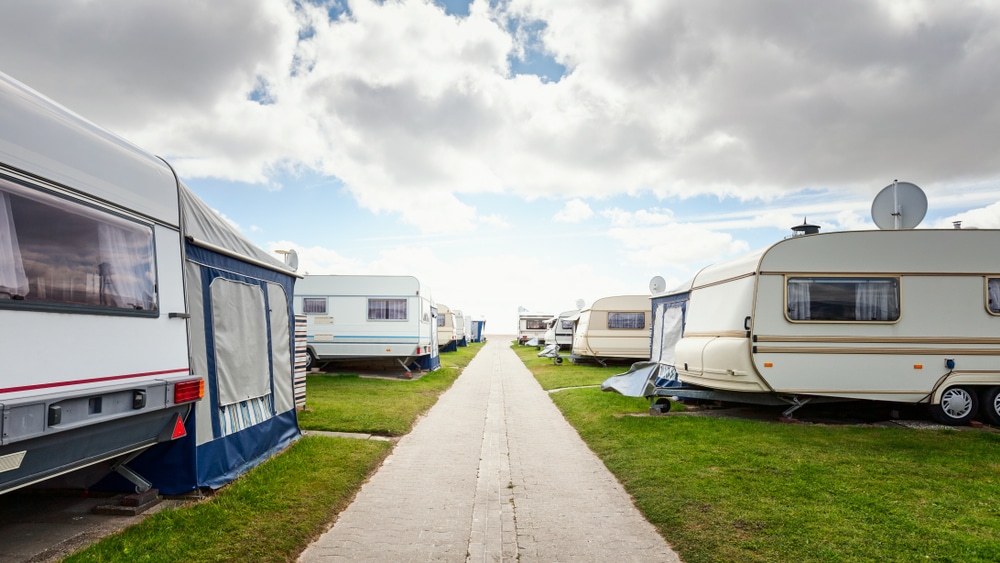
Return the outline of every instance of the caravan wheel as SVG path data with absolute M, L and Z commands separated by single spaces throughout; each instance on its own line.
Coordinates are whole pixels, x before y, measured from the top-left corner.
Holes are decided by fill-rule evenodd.
M 989 423 L 996 426 L 1000 426 L 1000 385 L 985 389 L 982 396 L 983 408 L 985 417 Z
M 978 397 L 972 389 L 963 387 L 953 387 L 944 391 L 940 404 L 931 405 L 931 414 L 939 423 L 955 426 L 966 424 L 974 418 L 978 412 Z
M 315 356 L 311 350 L 307 350 L 307 355 L 305 368 L 307 373 L 312 369 L 310 368 L 316 367 L 317 362 Z

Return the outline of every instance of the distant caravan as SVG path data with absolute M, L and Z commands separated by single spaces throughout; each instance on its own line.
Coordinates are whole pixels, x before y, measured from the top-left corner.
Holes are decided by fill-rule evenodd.
M 342 275 L 309 275 L 297 283 L 294 304 L 296 313 L 307 316 L 307 350 L 310 365 L 335 364 L 346 367 L 416 370 L 433 370 L 439 368 L 438 331 L 433 315 L 440 313 L 434 303 L 430 289 L 411 276 Z
M 446 305 L 438 303 L 437 306 L 437 318 L 436 322 L 437 330 L 438 347 L 440 352 L 453 352 L 458 350 L 458 335 L 455 312 Z
M 545 345 L 545 334 L 548 328 L 548 321 L 552 318 L 552 314 L 522 311 L 519 313 L 518 324 L 517 343 L 520 345 L 528 345 L 541 346 Z
M 791 237 L 743 257 L 704 268 L 682 287 L 652 295 L 653 331 L 650 363 L 635 365 L 632 373 L 607 379 L 603 388 L 637 396 L 694 398 L 789 406 L 786 417 L 806 403 L 859 399 L 928 405 L 938 422 L 961 426 L 981 414 L 991 423 L 1000 425 L 1000 267 L 989 251 L 1000 246 L 1000 230 L 912 230 L 905 227 L 897 230 L 835 232 Z
M 649 357 L 650 347 L 649 321 L 651 316 L 648 295 L 622 295 L 605 297 L 597 300 L 588 308 L 581 311 L 573 331 L 572 362 L 595 361 L 602 364 L 610 360 L 618 361 L 644 359 Z

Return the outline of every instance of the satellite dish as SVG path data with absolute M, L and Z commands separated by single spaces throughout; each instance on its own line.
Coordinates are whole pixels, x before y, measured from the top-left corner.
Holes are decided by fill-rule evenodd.
M 649 289 L 652 294 L 656 294 L 661 292 L 665 290 L 665 280 L 660 276 L 654 276 L 649 283 Z
M 582 299 L 578 299 L 576 302 L 576 307 L 579 311 L 583 309 L 585 305 L 585 301 Z
M 924 219 L 927 209 L 927 199 L 925 194 L 917 185 L 907 182 L 901 182 L 897 180 L 884 188 L 877 194 L 872 204 L 871 212 L 872 218 L 879 229 L 887 230 L 915 228 Z
M 522 306 L 519 306 L 518 308 L 518 312 L 520 313 L 524 313 L 529 312 L 527 311 L 529 310 Z
M 293 249 L 289 250 L 274 250 L 275 253 L 283 255 L 284 264 L 294 271 L 297 271 L 299 263 L 297 252 Z

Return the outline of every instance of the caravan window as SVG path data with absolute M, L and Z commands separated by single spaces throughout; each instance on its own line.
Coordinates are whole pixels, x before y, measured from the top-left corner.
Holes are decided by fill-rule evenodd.
M 547 329 L 547 325 L 546 320 L 542 319 L 526 319 L 525 321 L 526 323 L 525 330 L 543 330 Z
M 44 309 L 71 307 L 82 311 L 156 316 L 157 303 L 153 232 L 150 226 L 95 208 L 0 179 L 0 305 Z
M 303 313 L 324 314 L 327 312 L 327 307 L 326 298 L 319 297 L 319 298 L 314 297 L 312 298 L 303 298 Z
M 407 320 L 407 299 L 368 299 L 368 320 Z
M 562 320 L 561 323 L 561 329 L 566 330 L 571 330 L 573 327 L 573 322 L 568 320 Z
M 438 327 L 442 327 L 446 326 L 446 319 L 444 315 L 439 315 L 437 318 L 437 325 Z
M 788 277 L 786 281 L 786 314 L 789 321 L 897 322 L 900 315 L 900 301 L 899 278 L 873 277 Z
M 987 309 L 990 313 L 1000 315 L 1000 278 L 987 278 Z
M 641 329 L 645 328 L 645 314 L 640 312 L 608 312 L 608 329 Z

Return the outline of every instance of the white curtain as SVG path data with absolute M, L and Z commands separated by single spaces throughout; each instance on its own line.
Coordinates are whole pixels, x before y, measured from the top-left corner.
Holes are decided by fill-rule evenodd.
M 1000 313 L 1000 278 L 990 278 L 988 281 L 988 287 L 989 309 L 991 312 Z
M 787 286 L 788 316 L 790 320 L 809 320 L 811 317 L 810 304 L 810 291 L 808 282 L 789 282 Z
M 100 223 L 98 227 L 98 236 L 100 257 L 101 291 L 102 303 L 119 307 L 138 308 L 147 308 L 145 292 L 145 261 L 143 255 L 134 244 L 135 234 L 115 225 Z
M 666 305 L 661 303 L 657 307 L 654 313 L 653 328 L 650 361 L 659 361 L 661 356 L 662 346 L 663 322 L 663 316 Z
M 883 282 L 863 282 L 856 285 L 856 319 L 860 321 L 880 321 L 895 320 L 898 307 L 896 294 L 893 283 Z
M 683 308 L 678 304 L 667 308 L 664 312 L 662 320 L 662 327 L 660 336 L 661 348 L 660 355 L 658 359 L 660 363 L 673 366 L 676 360 L 675 351 L 676 346 L 682 336 L 683 330 Z
M 28 282 L 25 274 L 17 237 L 14 226 L 9 194 L 0 192 L 0 298 L 7 298 L 15 296 L 25 296 L 28 292 Z

